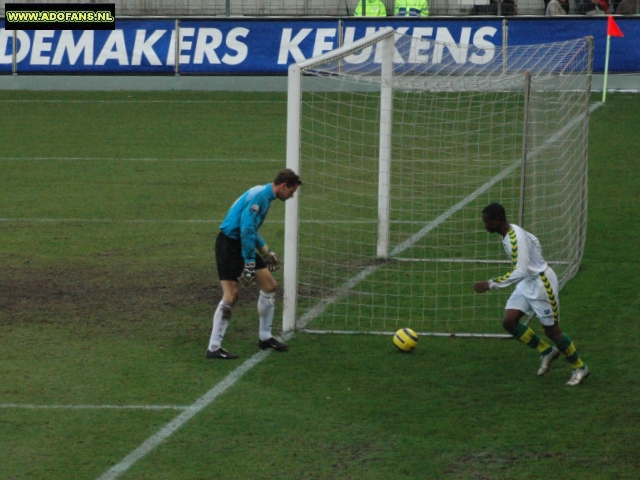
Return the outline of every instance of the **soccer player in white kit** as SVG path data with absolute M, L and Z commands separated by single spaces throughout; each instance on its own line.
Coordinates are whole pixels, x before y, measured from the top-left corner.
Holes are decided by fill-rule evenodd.
M 573 372 L 567 385 L 579 385 L 590 373 L 588 367 L 580 358 L 573 342 L 559 327 L 559 312 L 558 281 L 555 273 L 543 258 L 540 243 L 534 235 L 507 221 L 504 207 L 498 203 L 492 203 L 483 209 L 482 218 L 486 230 L 490 233 L 498 233 L 503 237 L 502 242 L 506 252 L 512 260 L 512 270 L 500 277 L 475 283 L 473 288 L 478 294 L 491 289 L 505 288 L 516 283 L 516 287 L 507 302 L 503 319 L 503 327 L 512 335 L 523 343 L 540 352 L 541 365 L 537 375 L 544 375 L 549 369 L 552 362 L 562 353 L 573 367 Z M 557 348 L 551 346 L 537 336 L 531 328 L 518 322 L 522 317 L 533 313 L 537 314 L 547 337 L 555 343 Z

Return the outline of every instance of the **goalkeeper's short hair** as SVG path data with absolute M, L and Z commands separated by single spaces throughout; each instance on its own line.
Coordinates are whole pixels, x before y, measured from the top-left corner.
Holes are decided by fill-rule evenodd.
M 289 187 L 293 187 L 298 185 L 302 185 L 302 181 L 299 175 L 298 175 L 292 170 L 287 168 L 278 172 L 275 177 L 273 181 L 273 185 L 279 185 L 285 183 Z

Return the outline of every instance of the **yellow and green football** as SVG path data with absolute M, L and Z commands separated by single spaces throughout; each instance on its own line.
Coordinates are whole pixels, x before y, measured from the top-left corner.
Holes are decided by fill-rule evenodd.
M 399 351 L 406 353 L 411 353 L 417 347 L 418 343 L 418 336 L 412 329 L 408 328 L 402 328 L 396 332 L 393 338 L 394 345 L 398 348 Z

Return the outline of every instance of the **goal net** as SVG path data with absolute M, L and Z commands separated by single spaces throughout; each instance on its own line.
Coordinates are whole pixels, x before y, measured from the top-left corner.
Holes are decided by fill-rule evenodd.
M 502 332 L 500 321 L 509 289 L 478 295 L 473 292 L 473 282 L 496 277 L 512 269 L 497 235 L 490 236 L 483 228 L 480 211 L 491 202 L 503 203 L 509 220 L 534 233 L 541 241 L 544 257 L 558 274 L 561 287 L 577 272 L 585 241 L 587 197 L 587 140 L 593 39 L 585 38 L 554 44 L 508 47 L 478 46 L 436 42 L 405 36 L 387 27 L 351 45 L 289 67 L 287 164 L 304 178 L 300 193 L 286 204 L 284 330 L 305 329 L 314 331 L 388 333 L 407 326 L 422 334 L 493 335 Z

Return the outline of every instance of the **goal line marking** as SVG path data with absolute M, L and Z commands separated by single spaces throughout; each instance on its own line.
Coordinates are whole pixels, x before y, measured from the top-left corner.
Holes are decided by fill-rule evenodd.
M 512 260 L 502 260 L 498 259 L 494 260 L 486 259 L 476 259 L 454 258 L 415 258 L 395 257 L 391 257 L 387 260 L 392 260 L 402 262 L 422 262 L 445 263 L 458 263 L 481 264 L 512 264 Z M 554 265 L 567 265 L 570 263 L 566 261 L 548 261 L 547 264 Z
M 0 409 L 30 409 L 34 410 L 45 409 L 56 409 L 79 410 L 98 410 L 102 409 L 123 410 L 185 410 L 189 408 L 188 406 L 168 405 L 45 405 L 23 404 L 0 404 Z
M 457 333 L 435 332 L 415 332 L 419 336 L 448 337 L 470 338 L 507 339 L 515 339 L 511 334 L 496 334 L 474 333 Z M 377 335 L 392 336 L 397 332 L 387 331 L 350 331 L 328 330 L 302 329 L 299 333 L 312 334 L 340 334 L 351 335 L 355 334 L 370 335 Z
M 98 478 L 98 480 L 111 480 L 116 478 L 126 471 L 134 464 L 153 450 L 171 435 L 233 385 L 249 370 L 265 358 L 271 351 L 266 349 L 255 354 L 235 369 L 219 383 L 212 388 L 205 394 L 188 407 L 180 414 L 153 435 L 145 440 L 139 447 L 134 450 L 123 459 Z

